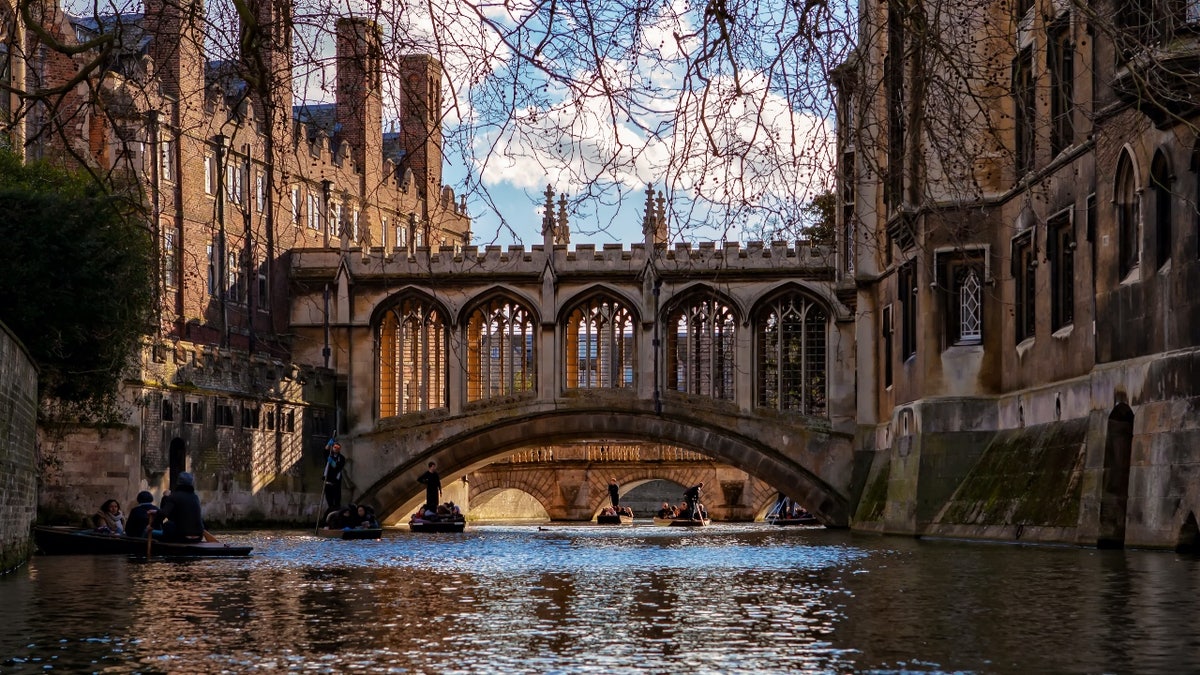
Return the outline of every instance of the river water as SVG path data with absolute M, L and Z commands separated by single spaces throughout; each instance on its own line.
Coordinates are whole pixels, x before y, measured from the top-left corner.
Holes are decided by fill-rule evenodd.
M 760 524 L 716 525 L 700 530 L 639 525 L 629 527 L 566 525 L 470 526 L 465 534 L 422 535 L 390 529 L 380 541 L 333 541 L 295 532 L 221 533 L 222 540 L 255 546 L 251 558 L 139 562 L 117 557 L 36 557 L 25 567 L 0 579 L 0 672 L 301 673 L 852 673 L 974 672 L 983 673 L 1171 673 L 1200 671 L 1200 560 L 1165 552 L 1119 551 L 929 541 Z

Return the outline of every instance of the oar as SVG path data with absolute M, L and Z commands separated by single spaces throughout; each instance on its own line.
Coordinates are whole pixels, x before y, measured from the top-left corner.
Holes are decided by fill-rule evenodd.
M 149 526 L 146 531 L 146 538 L 147 542 L 146 547 L 146 558 L 148 561 L 151 557 L 151 550 L 153 538 L 153 529 Z

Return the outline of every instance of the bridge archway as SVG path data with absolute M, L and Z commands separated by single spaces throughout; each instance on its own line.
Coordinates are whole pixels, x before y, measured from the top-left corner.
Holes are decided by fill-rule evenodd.
M 466 515 L 469 520 L 498 521 L 530 521 L 543 522 L 551 520 L 550 515 L 541 501 L 533 495 L 520 489 L 509 486 L 489 489 L 477 492 L 472 489 L 468 498 L 469 510 Z
M 353 467 L 357 484 L 368 484 L 358 476 L 377 475 L 360 499 L 376 502 L 387 523 L 397 522 L 411 511 L 422 497 L 416 479 L 428 461 L 436 461 L 443 472 L 443 481 L 455 480 L 523 447 L 593 440 L 632 441 L 650 440 L 692 450 L 739 469 L 805 504 L 829 526 L 847 526 L 850 514 L 849 500 L 817 472 L 824 466 L 850 464 L 839 455 L 850 452 L 850 439 L 797 426 L 745 425 L 697 412 L 695 407 L 680 406 L 678 416 L 657 415 L 652 412 L 572 409 L 489 418 L 438 438 L 437 432 L 454 431 L 449 425 L 430 424 L 391 430 L 384 429 L 356 440 L 355 447 L 366 451 L 363 465 Z M 592 515 L 606 498 L 607 475 L 599 482 L 582 475 L 573 482 L 524 488 L 544 504 L 564 508 L 577 516 Z M 616 478 L 623 483 L 661 478 L 649 467 Z M 698 474 L 676 480 L 682 484 L 692 484 L 704 479 Z M 394 449 L 420 448 L 401 457 L 389 457 Z M 771 497 L 765 495 L 753 497 L 755 503 Z M 738 433 L 739 426 L 758 435 Z

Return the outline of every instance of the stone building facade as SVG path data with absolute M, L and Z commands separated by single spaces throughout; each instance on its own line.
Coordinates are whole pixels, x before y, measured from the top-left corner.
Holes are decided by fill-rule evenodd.
M 1104 546 L 1196 547 L 1200 500 L 1200 300 L 1193 291 L 1200 279 L 1197 136 L 1194 16 L 1150 3 L 960 2 L 867 1 L 863 5 L 859 51 L 835 73 L 839 87 L 840 225 L 844 270 L 858 281 L 859 443 L 878 453 L 856 515 L 856 527 L 888 532 L 1068 542 Z
M 368 20 L 345 16 L 332 27 L 337 76 L 334 103 L 294 106 L 290 4 L 267 1 L 252 3 L 252 15 L 239 26 L 247 53 L 212 61 L 204 50 L 216 24 L 206 22 L 203 4 L 149 0 L 142 15 L 72 17 L 51 3 L 37 7 L 45 35 L 19 30 L 11 11 L 5 12 L 5 78 L 23 78 L 28 91 L 70 83 L 81 72 L 89 73 L 55 109 L 32 97 L 6 96 L 7 137 L 30 158 L 71 156 L 143 188 L 148 222 L 159 244 L 160 274 L 156 324 L 147 336 L 142 359 L 129 373 L 123 395 L 129 415 L 124 428 L 89 430 L 42 440 L 43 451 L 56 459 L 41 492 L 41 508 L 49 519 L 65 519 L 91 511 L 108 496 L 127 502 L 139 489 L 165 490 L 181 470 L 194 472 L 211 520 L 309 520 L 318 508 L 324 443 L 338 428 L 339 383 L 328 367 L 328 355 L 297 363 L 290 325 L 289 250 L 307 248 L 458 246 L 470 240 L 470 220 L 450 188 L 441 185 L 441 65 L 424 54 L 401 58 L 400 131 L 383 132 L 381 27 Z M 49 44 L 96 46 L 70 57 Z

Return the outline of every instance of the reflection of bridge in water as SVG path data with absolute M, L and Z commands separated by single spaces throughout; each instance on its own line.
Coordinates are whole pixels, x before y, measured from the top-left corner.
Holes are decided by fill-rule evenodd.
M 591 520 L 599 510 L 609 504 L 607 485 L 613 478 L 619 483 L 622 497 L 651 481 L 669 481 L 683 488 L 704 481 L 704 502 L 714 519 L 725 521 L 746 521 L 758 518 L 775 502 L 777 491 L 766 483 L 737 468 L 716 462 L 704 454 L 674 446 L 649 443 L 578 443 L 526 448 L 470 474 L 468 503 L 472 510 L 485 507 L 489 501 L 506 490 L 517 490 L 529 495 L 543 508 L 551 520 Z M 680 490 L 670 493 L 673 504 L 682 501 Z M 640 518 L 650 513 L 637 513 Z

